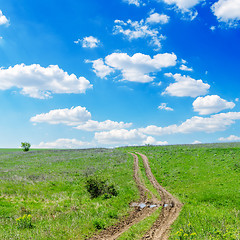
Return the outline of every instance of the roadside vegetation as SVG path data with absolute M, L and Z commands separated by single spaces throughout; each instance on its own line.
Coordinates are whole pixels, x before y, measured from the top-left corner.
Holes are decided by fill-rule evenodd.
M 184 205 L 179 217 L 172 227 L 171 239 L 240 239 L 240 144 L 209 144 L 207 145 L 190 145 L 168 146 L 153 146 L 135 147 L 127 148 L 127 151 L 137 151 L 143 153 L 148 157 L 152 171 L 159 183 L 171 193 L 179 199 Z
M 117 150 L 96 149 L 86 150 L 44 150 L 38 151 L 32 150 L 26 153 L 20 151 L 12 151 L 2 149 L 0 153 L 0 239 L 84 239 L 91 236 L 95 232 L 115 223 L 130 210 L 129 203 L 138 199 L 139 195 L 136 185 L 133 179 L 133 164 L 132 157 L 127 154 Z M 101 179 L 100 186 L 103 190 L 99 195 L 93 197 L 88 191 L 89 182 L 96 184 L 92 179 Z

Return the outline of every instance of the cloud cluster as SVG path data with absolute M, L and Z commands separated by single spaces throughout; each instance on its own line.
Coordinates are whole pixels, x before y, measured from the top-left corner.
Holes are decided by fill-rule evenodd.
M 71 126 L 79 130 L 90 131 L 103 131 L 115 129 L 120 129 L 127 128 L 131 127 L 132 123 L 117 122 L 109 120 L 108 120 L 101 122 L 91 120 L 91 114 L 85 107 L 77 106 L 78 107 L 73 107 L 69 109 L 68 108 L 62 109 L 58 109 L 52 110 L 47 113 L 38 114 L 29 120 L 35 124 L 38 123 L 58 124 L 62 124 L 66 125 Z
M 174 78 L 175 79 L 175 83 L 171 83 L 165 90 L 163 93 L 163 94 L 167 94 L 171 96 L 184 97 L 188 96 L 194 98 L 201 95 L 205 95 L 210 87 L 210 85 L 206 83 L 202 83 L 204 82 L 201 80 L 196 80 L 188 76 L 183 76 L 180 74 L 178 74 L 166 73 L 165 76 Z
M 151 136 L 147 136 L 136 129 L 128 130 L 124 129 L 120 129 L 118 130 L 112 130 L 107 132 L 103 132 L 95 133 L 95 139 L 98 143 L 110 145 L 117 144 L 121 145 L 126 144 L 126 145 L 137 144 L 143 145 L 147 144 L 156 145 L 164 145 L 169 144 L 165 141 L 157 141 Z
M 154 28 L 153 25 L 158 24 L 165 24 L 169 22 L 170 17 L 164 14 L 152 13 L 151 13 L 149 17 L 145 20 L 135 21 L 129 20 L 125 22 L 121 20 L 115 20 L 115 25 L 113 30 L 114 34 L 122 34 L 130 41 L 134 39 L 145 38 L 149 38 L 150 40 L 150 44 L 156 47 L 155 51 L 161 48 L 161 41 L 166 38 L 159 32 L 159 26 Z
M 240 141 L 240 137 L 234 135 L 230 135 L 230 136 L 225 138 L 223 137 L 222 137 L 217 140 L 226 142 L 230 141 L 228 142 Z
M 211 8 L 215 16 L 217 17 L 218 21 L 227 23 L 228 24 L 231 26 L 235 26 L 239 24 L 240 18 L 240 1 L 238 0 L 219 0 L 213 4 Z
M 91 119 L 91 112 L 87 111 L 85 107 L 77 106 L 79 107 L 73 107 L 70 109 L 67 108 L 63 109 L 59 109 L 51 110 L 50 112 L 46 113 L 39 114 L 31 118 L 30 121 L 34 123 L 39 123 L 58 124 L 64 124 L 70 126 L 75 126 L 86 122 Z
M 195 112 L 199 112 L 200 115 L 205 115 L 215 113 L 217 113 L 225 109 L 231 109 L 235 107 L 235 104 L 232 102 L 228 102 L 217 95 L 211 95 L 203 97 L 198 97 L 193 103 L 193 107 Z
M 101 41 L 96 38 L 92 36 L 88 36 L 90 37 L 84 37 L 83 39 L 79 39 L 76 41 L 73 42 L 77 44 L 82 43 L 82 47 L 85 48 L 94 48 L 99 47 L 100 43 L 100 42 Z
M 124 80 L 135 82 L 139 82 L 143 83 L 150 82 L 154 80 L 154 76 L 150 76 L 151 73 L 157 72 L 164 68 L 168 67 L 175 66 L 177 58 L 174 53 L 170 54 L 171 53 L 157 54 L 152 58 L 148 55 L 140 53 L 135 53 L 132 57 L 125 53 L 113 53 L 105 57 L 105 63 L 100 59 L 93 61 L 93 67 L 96 74 L 101 77 L 104 77 L 116 70 L 122 71 L 121 72 Z
M 104 131 L 114 129 L 121 129 L 128 128 L 132 126 L 132 123 L 117 122 L 115 121 L 108 120 L 101 122 L 96 121 L 92 120 L 88 120 L 88 121 L 84 123 L 79 125 L 76 127 L 75 128 L 79 130 L 90 131 Z
M 5 25 L 9 24 L 9 20 L 7 19 L 5 15 L 4 16 L 1 10 L 0 11 L 0 25 Z
M 53 142 L 40 142 L 40 144 L 39 145 L 35 145 L 32 147 L 37 148 L 49 148 L 70 149 L 77 149 L 82 148 L 93 147 L 92 143 L 80 141 L 76 139 L 72 139 L 60 138 Z
M 142 133 L 152 135 L 166 135 L 180 133 L 186 133 L 201 132 L 212 133 L 218 131 L 224 131 L 229 126 L 236 122 L 234 121 L 240 119 L 240 112 L 230 112 L 226 113 L 222 113 L 210 116 L 211 117 L 206 118 L 195 116 L 191 118 L 186 120 L 186 121 L 179 125 L 174 124 L 166 127 L 160 127 L 153 125 L 148 126 L 144 128 L 140 128 L 139 131 Z
M 38 64 L 33 64 L 28 66 L 24 64 L 20 64 L 13 67 L 9 67 L 8 69 L 0 68 L 0 90 L 5 90 L 10 89 L 14 87 L 21 89 L 21 94 L 31 96 L 29 97 L 43 99 L 50 98 L 51 94 L 78 93 L 85 93 L 86 90 L 93 87 L 90 83 L 86 78 L 82 77 L 78 77 L 74 74 L 69 75 L 67 72 L 65 72 L 56 65 L 51 65 L 46 68 L 42 67 Z
M 130 5 L 136 5 L 138 8 L 140 6 L 142 2 L 140 1 L 142 0 L 123 0 L 123 1 L 128 3 Z
M 198 12 L 193 8 L 196 6 L 200 3 L 204 1 L 205 0 L 163 0 L 166 4 L 175 6 L 176 10 L 178 10 L 182 12 L 183 14 L 187 14 L 188 17 L 186 18 L 191 20 L 195 19 L 198 14 Z M 161 0 L 157 0 L 159 1 Z

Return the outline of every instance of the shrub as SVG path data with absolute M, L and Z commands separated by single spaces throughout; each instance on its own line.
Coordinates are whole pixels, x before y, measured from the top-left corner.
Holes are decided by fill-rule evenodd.
M 104 195 L 104 197 L 105 199 L 110 198 L 113 196 L 117 196 L 118 193 L 117 192 L 114 185 L 113 184 L 109 185 L 108 185 L 106 180 L 102 180 L 96 177 L 89 177 L 86 181 L 86 188 L 89 193 L 90 193 L 91 197 L 92 198 L 96 198 L 99 196 Z
M 95 228 L 101 230 L 99 229 L 104 229 L 106 224 L 105 223 L 102 219 L 97 219 L 93 221 L 93 224 Z
M 28 152 L 31 146 L 31 144 L 27 142 L 21 142 L 21 147 L 24 149 L 22 150 L 26 152 L 27 150 Z

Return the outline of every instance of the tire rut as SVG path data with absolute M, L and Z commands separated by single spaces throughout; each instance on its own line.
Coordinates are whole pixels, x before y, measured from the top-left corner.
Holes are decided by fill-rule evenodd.
M 135 207 L 134 211 L 130 212 L 129 216 L 125 218 L 124 218 L 115 225 L 111 226 L 106 229 L 103 230 L 98 234 L 88 239 L 91 240 L 97 240 L 101 239 L 108 240 L 113 240 L 117 239 L 120 235 L 127 231 L 130 227 L 139 222 L 150 216 L 158 209 L 156 208 L 157 207 L 153 208 L 146 207 L 142 209 L 139 208 L 141 207 Z M 149 206 L 154 205 L 161 206 L 162 204 L 157 198 L 150 190 L 146 188 L 141 179 L 139 175 L 139 167 L 138 156 L 135 154 L 131 153 L 134 159 L 134 179 L 137 185 L 140 195 L 140 202 L 145 204 Z M 150 195 L 152 200 L 148 200 L 148 195 Z
M 165 189 L 158 183 L 156 179 L 152 173 L 151 168 L 150 169 L 148 158 L 144 155 L 140 153 L 136 153 L 138 154 L 142 157 L 146 174 L 150 181 L 159 193 L 161 197 L 161 199 L 163 203 L 163 207 L 160 214 L 159 218 L 155 222 L 152 227 L 142 239 L 143 240 L 149 239 L 156 240 L 164 240 L 168 239 L 169 234 L 171 225 L 172 225 L 177 218 L 180 212 L 183 205 L 183 204 Z

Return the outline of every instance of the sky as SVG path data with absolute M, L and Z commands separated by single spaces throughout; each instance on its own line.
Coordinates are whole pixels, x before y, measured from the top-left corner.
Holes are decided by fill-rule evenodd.
M 0 0 L 0 148 L 19 148 L 22 142 L 30 142 L 33 148 L 72 148 L 113 147 L 133 145 L 156 145 L 189 144 L 236 141 L 240 141 L 240 102 L 240 0 L 217 0 L 213 1 L 195 0 L 92 0 L 85 1 L 67 0 L 35 0 Z

